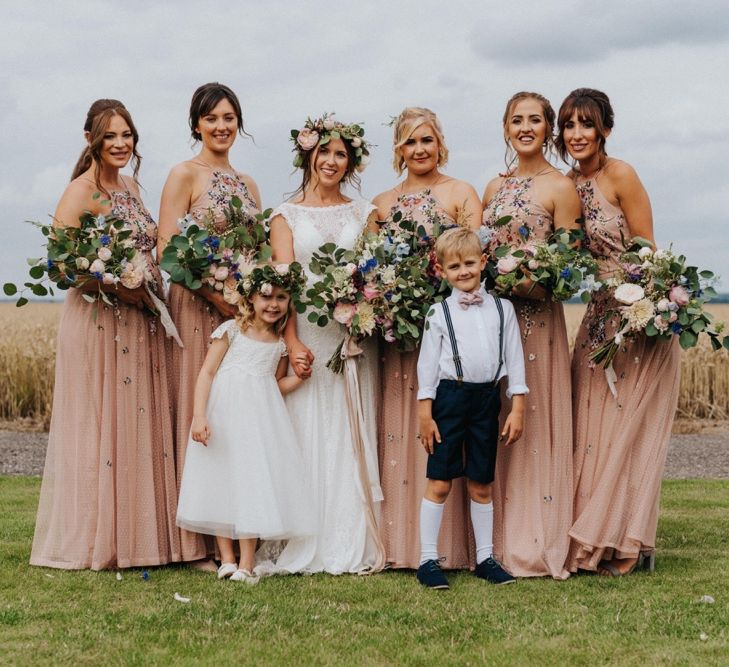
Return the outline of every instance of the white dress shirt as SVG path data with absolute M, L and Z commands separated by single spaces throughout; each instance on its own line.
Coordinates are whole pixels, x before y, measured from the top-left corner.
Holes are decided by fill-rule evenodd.
M 503 362 L 498 378 L 494 378 L 499 365 L 499 314 L 493 298 L 482 286 L 479 290 L 484 303 L 471 305 L 465 310 L 458 302 L 461 291 L 455 287 L 447 299 L 463 372 L 463 381 L 476 383 L 489 382 L 508 376 L 507 396 L 529 393 L 525 381 L 525 364 L 518 323 L 513 306 L 509 301 L 502 299 L 504 318 L 503 345 Z M 423 335 L 417 367 L 419 389 L 417 399 L 434 399 L 440 379 L 457 380 L 452 348 L 442 304 L 438 303 L 433 306 L 426 319 L 426 327 Z

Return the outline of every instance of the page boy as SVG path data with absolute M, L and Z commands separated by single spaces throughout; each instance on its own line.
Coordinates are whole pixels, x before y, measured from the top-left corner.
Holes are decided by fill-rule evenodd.
M 516 316 L 511 303 L 488 294 L 481 284 L 480 277 L 486 262 L 478 235 L 469 229 L 457 228 L 444 232 L 435 243 L 438 270 L 452 288 L 452 295 L 432 308 L 427 319 L 418 362 L 420 441 L 428 453 L 426 492 L 422 501 L 420 517 L 421 559 L 416 578 L 420 583 L 433 589 L 448 589 L 448 582 L 439 565 L 437 545 L 444 505 L 454 478 L 466 476 L 470 500 L 470 511 L 476 545 L 476 576 L 495 584 L 507 584 L 516 581 L 493 557 L 493 509 L 491 494 L 499 432 L 500 393 L 499 378 L 508 376 L 507 395 L 513 402 L 501 434 L 504 446 L 511 446 L 523 432 L 526 387 L 523 353 Z

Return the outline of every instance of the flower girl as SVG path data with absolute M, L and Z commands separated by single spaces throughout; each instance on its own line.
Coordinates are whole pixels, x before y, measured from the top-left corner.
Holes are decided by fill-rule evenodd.
M 257 539 L 278 540 L 315 534 L 315 511 L 307 480 L 300 478 L 304 467 L 282 396 L 298 387 L 304 380 L 287 375 L 287 352 L 280 333 L 291 310 L 291 295 L 299 292 L 305 283 L 300 265 L 293 263 L 257 266 L 239 282 L 239 314 L 218 327 L 211 336 L 212 342 L 197 380 L 194 396 L 194 413 L 183 473 L 176 523 L 187 530 L 215 535 L 222 562 L 217 576 L 254 585 L 258 580 L 253 571 Z M 239 540 L 240 558 L 236 564 L 232 540 Z

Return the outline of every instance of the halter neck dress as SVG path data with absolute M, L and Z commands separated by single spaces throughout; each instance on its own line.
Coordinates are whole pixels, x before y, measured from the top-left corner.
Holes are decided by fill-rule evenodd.
M 602 367 L 590 361 L 589 354 L 616 333 L 617 317 L 605 320 L 606 311 L 618 305 L 607 293 L 597 293 L 590 302 L 576 338 L 572 367 L 574 427 L 574 522 L 570 531 L 572 541 L 567 565 L 570 571 L 595 570 L 601 559 L 636 558 L 640 552 L 654 550 L 658 516 L 661 482 L 673 420 L 678 400 L 680 376 L 680 351 L 677 340 L 663 341 L 643 336 L 627 339 L 615 357 L 613 365 L 617 378 L 617 400 L 611 393 Z M 587 246 L 599 264 L 601 280 L 611 275 L 624 248 L 621 235 L 629 239 L 630 234 L 624 212 L 604 197 L 596 179 L 577 177 L 576 184 L 582 203 Z
M 526 382 L 531 392 L 527 395 L 524 431 L 519 441 L 498 451 L 494 487 L 494 552 L 509 572 L 518 577 L 545 576 L 562 579 L 570 575 L 564 567 L 569 544 L 568 532 L 572 515 L 572 422 L 570 401 L 570 361 L 563 305 L 548 299 L 511 298 L 518 318 L 525 358 Z M 509 177 L 504 178 L 501 186 L 485 208 L 483 224 L 494 229 L 489 244 L 490 253 L 499 245 L 517 246 L 522 244 L 521 227 L 529 227 L 531 239 L 545 239 L 555 230 L 552 215 L 533 197 L 533 177 Z M 502 421 L 508 413 L 510 402 L 502 394 Z M 492 227 L 503 216 L 512 216 L 511 222 L 499 227 Z
M 177 284 L 171 284 L 169 295 L 169 309 L 185 348 L 174 346 L 172 352 L 173 388 L 175 403 L 175 454 L 178 488 L 181 483 L 187 445 L 193 413 L 195 383 L 209 347 L 211 334 L 222 324 L 225 318 L 203 297 Z M 196 199 L 191 203 L 189 213 L 198 224 L 209 219 L 216 230 L 222 231 L 227 224 L 225 213 L 235 195 L 242 201 L 243 209 L 253 216 L 259 211 L 243 179 L 236 173 L 210 169 L 206 187 Z M 190 561 L 204 558 L 215 551 L 213 541 L 199 534 L 181 530 L 183 561 Z

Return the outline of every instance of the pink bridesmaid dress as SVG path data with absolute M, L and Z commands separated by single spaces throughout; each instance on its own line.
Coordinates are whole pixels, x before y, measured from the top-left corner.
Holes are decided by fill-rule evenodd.
M 175 454 L 178 489 L 181 482 L 186 450 L 193 413 L 195 383 L 209 347 L 210 336 L 225 319 L 205 298 L 177 284 L 172 284 L 169 293 L 169 308 L 171 316 L 176 325 L 184 347 L 174 346 L 172 351 L 173 393 L 175 408 Z M 237 196 L 243 203 L 243 209 L 252 215 L 258 213 L 257 207 L 244 182 L 238 174 L 211 169 L 206 189 L 192 202 L 189 213 L 198 224 L 208 217 L 212 218 L 217 229 L 222 231 L 227 223 L 225 213 L 233 197 Z M 191 561 L 205 558 L 214 552 L 213 539 L 200 534 L 182 530 L 182 560 Z
M 605 311 L 617 305 L 607 293 L 596 295 L 590 303 L 577 335 L 572 365 L 574 428 L 574 522 L 570 531 L 572 540 L 568 564 L 569 571 L 596 570 L 601 559 L 637 558 L 641 551 L 652 551 L 655 547 L 661 482 L 672 425 L 678 399 L 680 374 L 680 351 L 677 341 L 661 341 L 643 336 L 627 339 L 614 359 L 617 399 L 610 391 L 603 368 L 590 361 L 589 354 L 616 333 L 616 318 L 605 321 Z M 610 277 L 624 248 L 621 237 L 630 238 L 629 230 L 622 210 L 610 203 L 601 192 L 595 179 L 577 178 L 577 188 L 582 202 L 588 247 L 599 263 L 601 279 Z
M 177 496 L 168 362 L 170 342 L 157 318 L 119 300 L 113 308 L 100 302 L 87 303 L 79 290 L 70 289 L 64 302 L 58 334 L 53 408 L 43 480 L 30 562 L 35 565 L 67 569 L 100 569 L 158 565 L 181 560 L 180 537 L 175 522 Z M 158 296 L 162 293 L 162 281 L 151 254 L 156 242 L 158 228 L 141 202 L 129 192 L 113 191 L 110 195 L 113 215 L 129 223 L 137 249 L 145 253 L 150 270 L 155 274 Z
M 525 358 L 526 383 L 530 391 L 526 398 L 525 428 L 521 439 L 509 447 L 500 447 L 497 457 L 494 487 L 494 553 L 507 570 L 517 577 L 551 576 L 556 579 L 568 578 L 569 574 L 564 566 L 569 546 L 568 533 L 572 516 L 572 434 L 570 360 L 563 305 L 551 300 L 511 297 L 519 322 Z M 508 224 L 494 228 L 489 244 L 491 250 L 500 245 L 517 246 L 524 241 L 518 229 L 527 227 L 533 240 L 546 238 L 555 230 L 552 216 L 537 202 L 532 200 L 533 177 L 506 177 L 484 212 L 483 223 L 490 228 L 503 216 L 513 216 Z M 509 401 L 502 392 L 502 419 L 506 417 Z
M 380 480 L 384 498 L 381 508 L 380 529 L 389 567 L 418 569 L 420 560 L 419 511 L 426 485 L 427 455 L 416 436 L 419 430 L 417 411 L 417 367 L 418 351 L 399 352 L 394 344 L 385 344 L 382 356 L 381 385 L 382 394 L 378 434 L 378 454 L 380 469 Z M 438 548 L 440 554 L 446 558 L 442 567 L 449 569 L 465 569 L 475 567 L 475 553 L 469 511 L 469 500 L 464 478 L 455 480 L 445 507 Z M 390 221 L 385 223 L 384 228 L 396 224 L 391 221 L 392 216 L 399 210 L 404 219 L 411 219 L 422 225 L 431 236 L 436 221 L 445 227 L 455 226 L 456 222 L 431 193 L 428 188 L 417 193 L 401 195 L 391 210 Z

